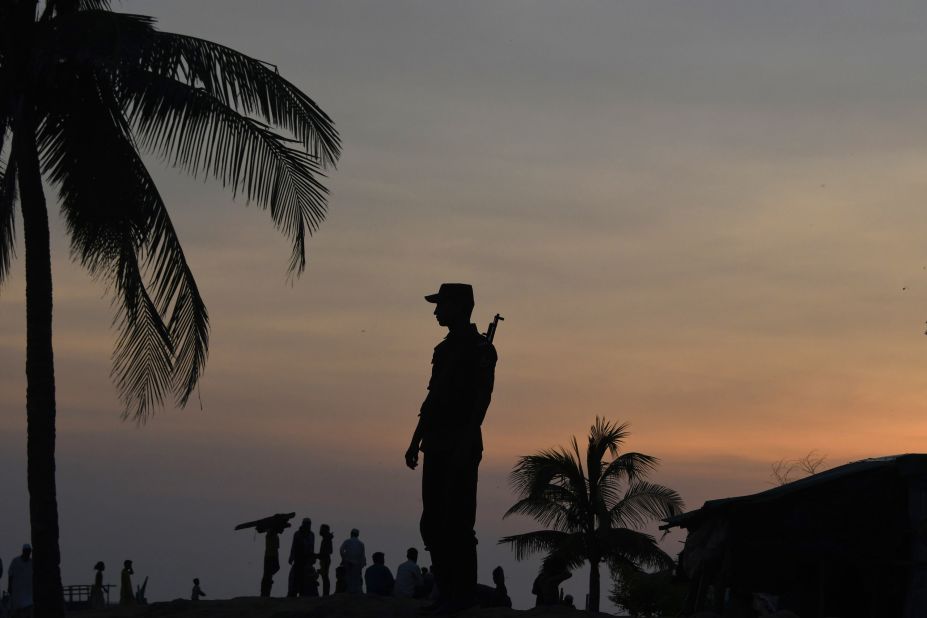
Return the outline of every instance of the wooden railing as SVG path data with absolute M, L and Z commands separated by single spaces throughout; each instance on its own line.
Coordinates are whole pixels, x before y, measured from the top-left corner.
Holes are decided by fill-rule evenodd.
M 86 609 L 90 608 L 90 598 L 92 585 L 70 585 L 63 588 L 65 604 L 67 609 Z M 105 596 L 105 602 L 108 607 L 110 603 L 109 593 L 111 588 L 115 588 L 115 585 L 105 584 L 103 588 Z

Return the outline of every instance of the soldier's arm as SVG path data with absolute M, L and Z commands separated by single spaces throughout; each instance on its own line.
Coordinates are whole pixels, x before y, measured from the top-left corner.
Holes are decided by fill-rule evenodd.
M 418 462 L 418 454 L 420 450 L 424 432 L 424 428 L 431 406 L 431 390 L 422 405 L 420 411 L 418 421 L 408 448 L 405 454 L 405 461 L 407 466 L 411 469 L 415 469 Z
M 421 445 L 423 430 L 423 423 L 420 415 L 409 446 L 405 454 L 405 461 L 407 466 L 411 469 L 415 469 L 418 462 L 418 455 Z

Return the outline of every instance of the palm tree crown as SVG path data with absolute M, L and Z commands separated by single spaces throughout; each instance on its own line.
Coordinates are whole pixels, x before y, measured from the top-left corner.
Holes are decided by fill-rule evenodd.
M 646 454 L 620 451 L 628 432 L 628 425 L 611 423 L 598 417 L 590 430 L 585 458 L 581 454 L 576 438 L 572 438 L 572 450 L 561 448 L 544 450 L 534 455 L 521 457 L 510 475 L 510 481 L 520 499 L 503 515 L 507 517 L 516 514 L 532 517 L 548 529 L 505 537 L 499 542 L 512 546 L 518 561 L 540 551 L 563 559 L 572 569 L 590 563 L 590 610 L 599 609 L 599 563 L 604 561 L 613 572 L 623 568 L 662 568 L 672 564 L 672 559 L 657 546 L 654 537 L 639 530 L 650 521 L 682 513 L 683 502 L 675 490 L 645 480 L 647 475 L 655 470 L 659 459 Z
M 0 285 L 8 274 L 14 254 L 16 204 L 21 209 L 25 250 L 27 341 L 27 451 L 37 616 L 62 616 L 54 462 L 56 402 L 52 345 L 52 288 L 49 227 L 43 180 L 57 190 L 60 208 L 70 236 L 72 257 L 110 287 L 114 297 L 118 335 L 113 356 L 113 374 L 126 414 L 143 422 L 169 396 L 182 407 L 193 393 L 204 369 L 208 351 L 209 323 L 207 311 L 164 203 L 142 159 L 140 150 L 151 152 L 194 175 L 206 174 L 265 210 L 292 244 L 289 273 L 295 276 L 304 271 L 307 239 L 326 215 L 327 191 L 320 178 L 340 157 L 340 138 L 330 118 L 308 97 L 270 66 L 222 45 L 192 37 L 158 31 L 150 17 L 112 12 L 107 0 L 0 0 Z
M 0 147 L 7 146 L 0 203 L 0 282 L 8 270 L 13 252 L 13 205 L 27 147 L 23 142 L 34 141 L 43 176 L 58 190 L 61 208 L 71 237 L 72 255 L 94 275 L 110 284 L 116 298 L 120 333 L 113 358 L 113 373 L 128 414 L 143 420 L 171 392 L 179 405 L 185 404 L 203 371 L 208 347 L 208 314 L 163 202 L 138 152 L 142 148 L 193 174 L 206 174 L 269 211 L 275 224 L 293 242 L 289 270 L 297 276 L 305 267 L 306 237 L 317 229 L 326 212 L 326 189 L 319 180 L 324 167 L 334 165 L 340 153 L 340 141 L 331 119 L 308 97 L 268 65 L 214 42 L 156 30 L 153 18 L 111 12 L 107 0 L 49 0 L 40 15 L 35 1 L 0 0 L 0 22 L 6 44 L 0 48 Z M 282 128 L 290 137 L 275 133 L 270 126 Z

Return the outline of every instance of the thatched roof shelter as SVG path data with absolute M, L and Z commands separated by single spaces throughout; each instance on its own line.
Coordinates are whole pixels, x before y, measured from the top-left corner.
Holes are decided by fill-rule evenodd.
M 804 618 L 922 618 L 927 615 L 927 454 L 910 454 L 861 460 L 755 494 L 708 501 L 701 508 L 666 520 L 663 529 L 678 527 L 689 532 L 680 559 L 680 570 L 691 582 L 688 611 L 727 609 L 724 615 L 755 616 L 754 604 L 765 599 Z

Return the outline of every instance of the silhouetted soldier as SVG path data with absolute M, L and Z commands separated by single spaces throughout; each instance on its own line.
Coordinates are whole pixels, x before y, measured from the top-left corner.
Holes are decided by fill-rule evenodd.
M 481 425 L 491 400 L 497 356 L 493 346 L 470 321 L 474 303 L 472 286 L 460 283 L 443 283 L 437 293 L 425 297 L 426 301 L 437 304 L 434 313 L 439 324 L 450 329 L 447 337 L 435 347 L 427 396 L 421 407 L 418 423 L 405 457 L 408 468 L 417 467 L 419 450 L 425 453 L 422 482 L 423 510 L 420 527 L 426 549 L 431 553 L 436 586 L 439 592 L 438 601 L 428 609 L 440 614 L 451 613 L 476 604 L 477 566 L 475 524 L 478 469 L 482 454 Z

